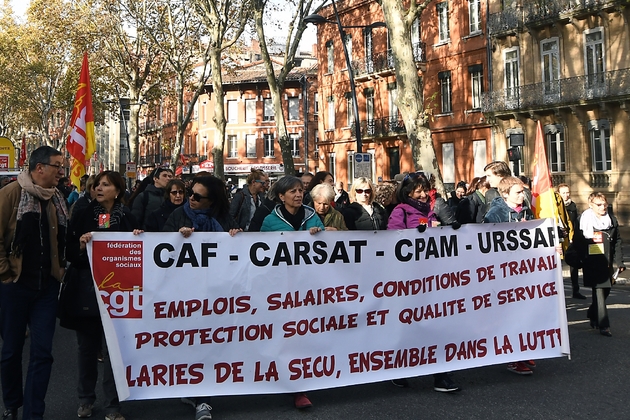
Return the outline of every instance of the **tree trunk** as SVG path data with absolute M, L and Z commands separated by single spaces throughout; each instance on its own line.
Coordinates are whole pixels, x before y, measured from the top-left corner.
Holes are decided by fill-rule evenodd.
M 223 180 L 224 178 L 224 158 L 225 132 L 226 124 L 224 102 L 224 95 L 221 70 L 221 48 L 213 48 L 211 55 L 212 80 L 213 88 L 213 95 L 215 95 L 213 120 L 217 128 L 214 141 L 214 145 L 212 149 L 214 164 L 214 172 L 215 176 Z

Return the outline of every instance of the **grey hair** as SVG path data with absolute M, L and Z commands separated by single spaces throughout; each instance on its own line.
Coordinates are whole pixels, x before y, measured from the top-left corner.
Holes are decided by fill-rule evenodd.
M 303 187 L 302 181 L 298 178 L 294 176 L 290 175 L 286 175 L 275 182 L 276 187 L 275 192 L 277 196 L 284 194 L 291 189 L 298 185 Z
M 325 200 L 329 202 L 333 200 L 335 196 L 335 193 L 331 185 L 326 184 L 318 184 L 311 190 L 310 195 L 313 200 L 318 197 L 324 198 Z

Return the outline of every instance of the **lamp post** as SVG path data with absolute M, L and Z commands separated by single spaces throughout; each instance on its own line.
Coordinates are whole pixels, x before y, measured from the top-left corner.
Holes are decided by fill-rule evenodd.
M 353 104 L 353 112 L 357 153 L 362 153 L 362 139 L 359 121 L 359 112 L 358 103 L 354 78 L 354 72 L 346 44 L 346 34 L 345 29 L 350 28 L 369 28 L 384 27 L 386 26 L 384 22 L 376 22 L 366 26 L 356 25 L 343 26 L 341 23 L 335 0 L 331 0 L 332 5 L 335 18 L 335 20 L 329 20 L 318 14 L 314 14 L 307 16 L 303 20 L 306 24 L 311 23 L 317 25 L 327 23 L 333 23 L 337 25 L 341 39 L 342 46 L 347 68 L 350 87 L 350 92 Z

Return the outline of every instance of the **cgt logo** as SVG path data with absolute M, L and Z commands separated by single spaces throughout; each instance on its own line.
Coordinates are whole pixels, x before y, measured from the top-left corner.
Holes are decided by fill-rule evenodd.
M 142 290 L 143 284 L 142 261 L 142 242 L 130 241 L 107 242 L 101 241 L 95 241 L 93 245 L 92 261 L 94 277 L 102 300 L 111 318 L 142 318 Z

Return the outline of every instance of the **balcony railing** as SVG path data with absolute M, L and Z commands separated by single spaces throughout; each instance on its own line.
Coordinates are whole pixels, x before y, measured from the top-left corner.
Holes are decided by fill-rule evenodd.
M 488 27 L 489 34 L 494 36 L 515 31 L 521 31 L 523 26 L 522 10 L 510 7 L 498 13 L 489 14 Z
M 389 137 L 394 135 L 406 133 L 406 131 L 403 120 L 397 116 L 395 117 L 387 117 L 378 119 L 366 120 L 360 122 L 361 129 L 361 133 L 364 138 L 376 138 Z M 354 127 L 352 130 L 354 136 Z
M 563 16 L 567 16 L 600 10 L 603 7 L 607 7 L 626 1 L 624 0 L 534 0 L 536 1 L 526 2 L 525 7 L 525 24 L 531 26 L 539 26 L 548 22 L 557 20 Z
M 148 121 L 140 122 L 139 127 L 139 132 L 142 133 L 144 132 L 156 130 L 161 128 L 162 126 L 161 122 L 155 121 Z
M 162 163 L 162 156 L 158 154 L 154 154 L 152 155 L 148 155 L 140 156 L 139 159 L 139 165 L 145 167 L 150 166 L 161 165 Z
M 391 48 L 386 51 L 373 54 L 371 56 L 357 60 L 353 60 L 352 65 L 355 76 L 360 76 L 390 71 L 394 69 L 394 61 Z M 422 42 L 417 42 L 412 45 L 413 56 L 416 62 L 426 62 L 426 43 Z
M 534 109 L 542 107 L 552 107 L 561 105 L 576 104 L 585 101 L 607 98 L 616 98 L 630 95 L 630 69 L 623 69 L 590 75 L 561 79 L 554 81 L 525 85 L 513 88 L 483 94 L 482 111 L 487 112 Z

